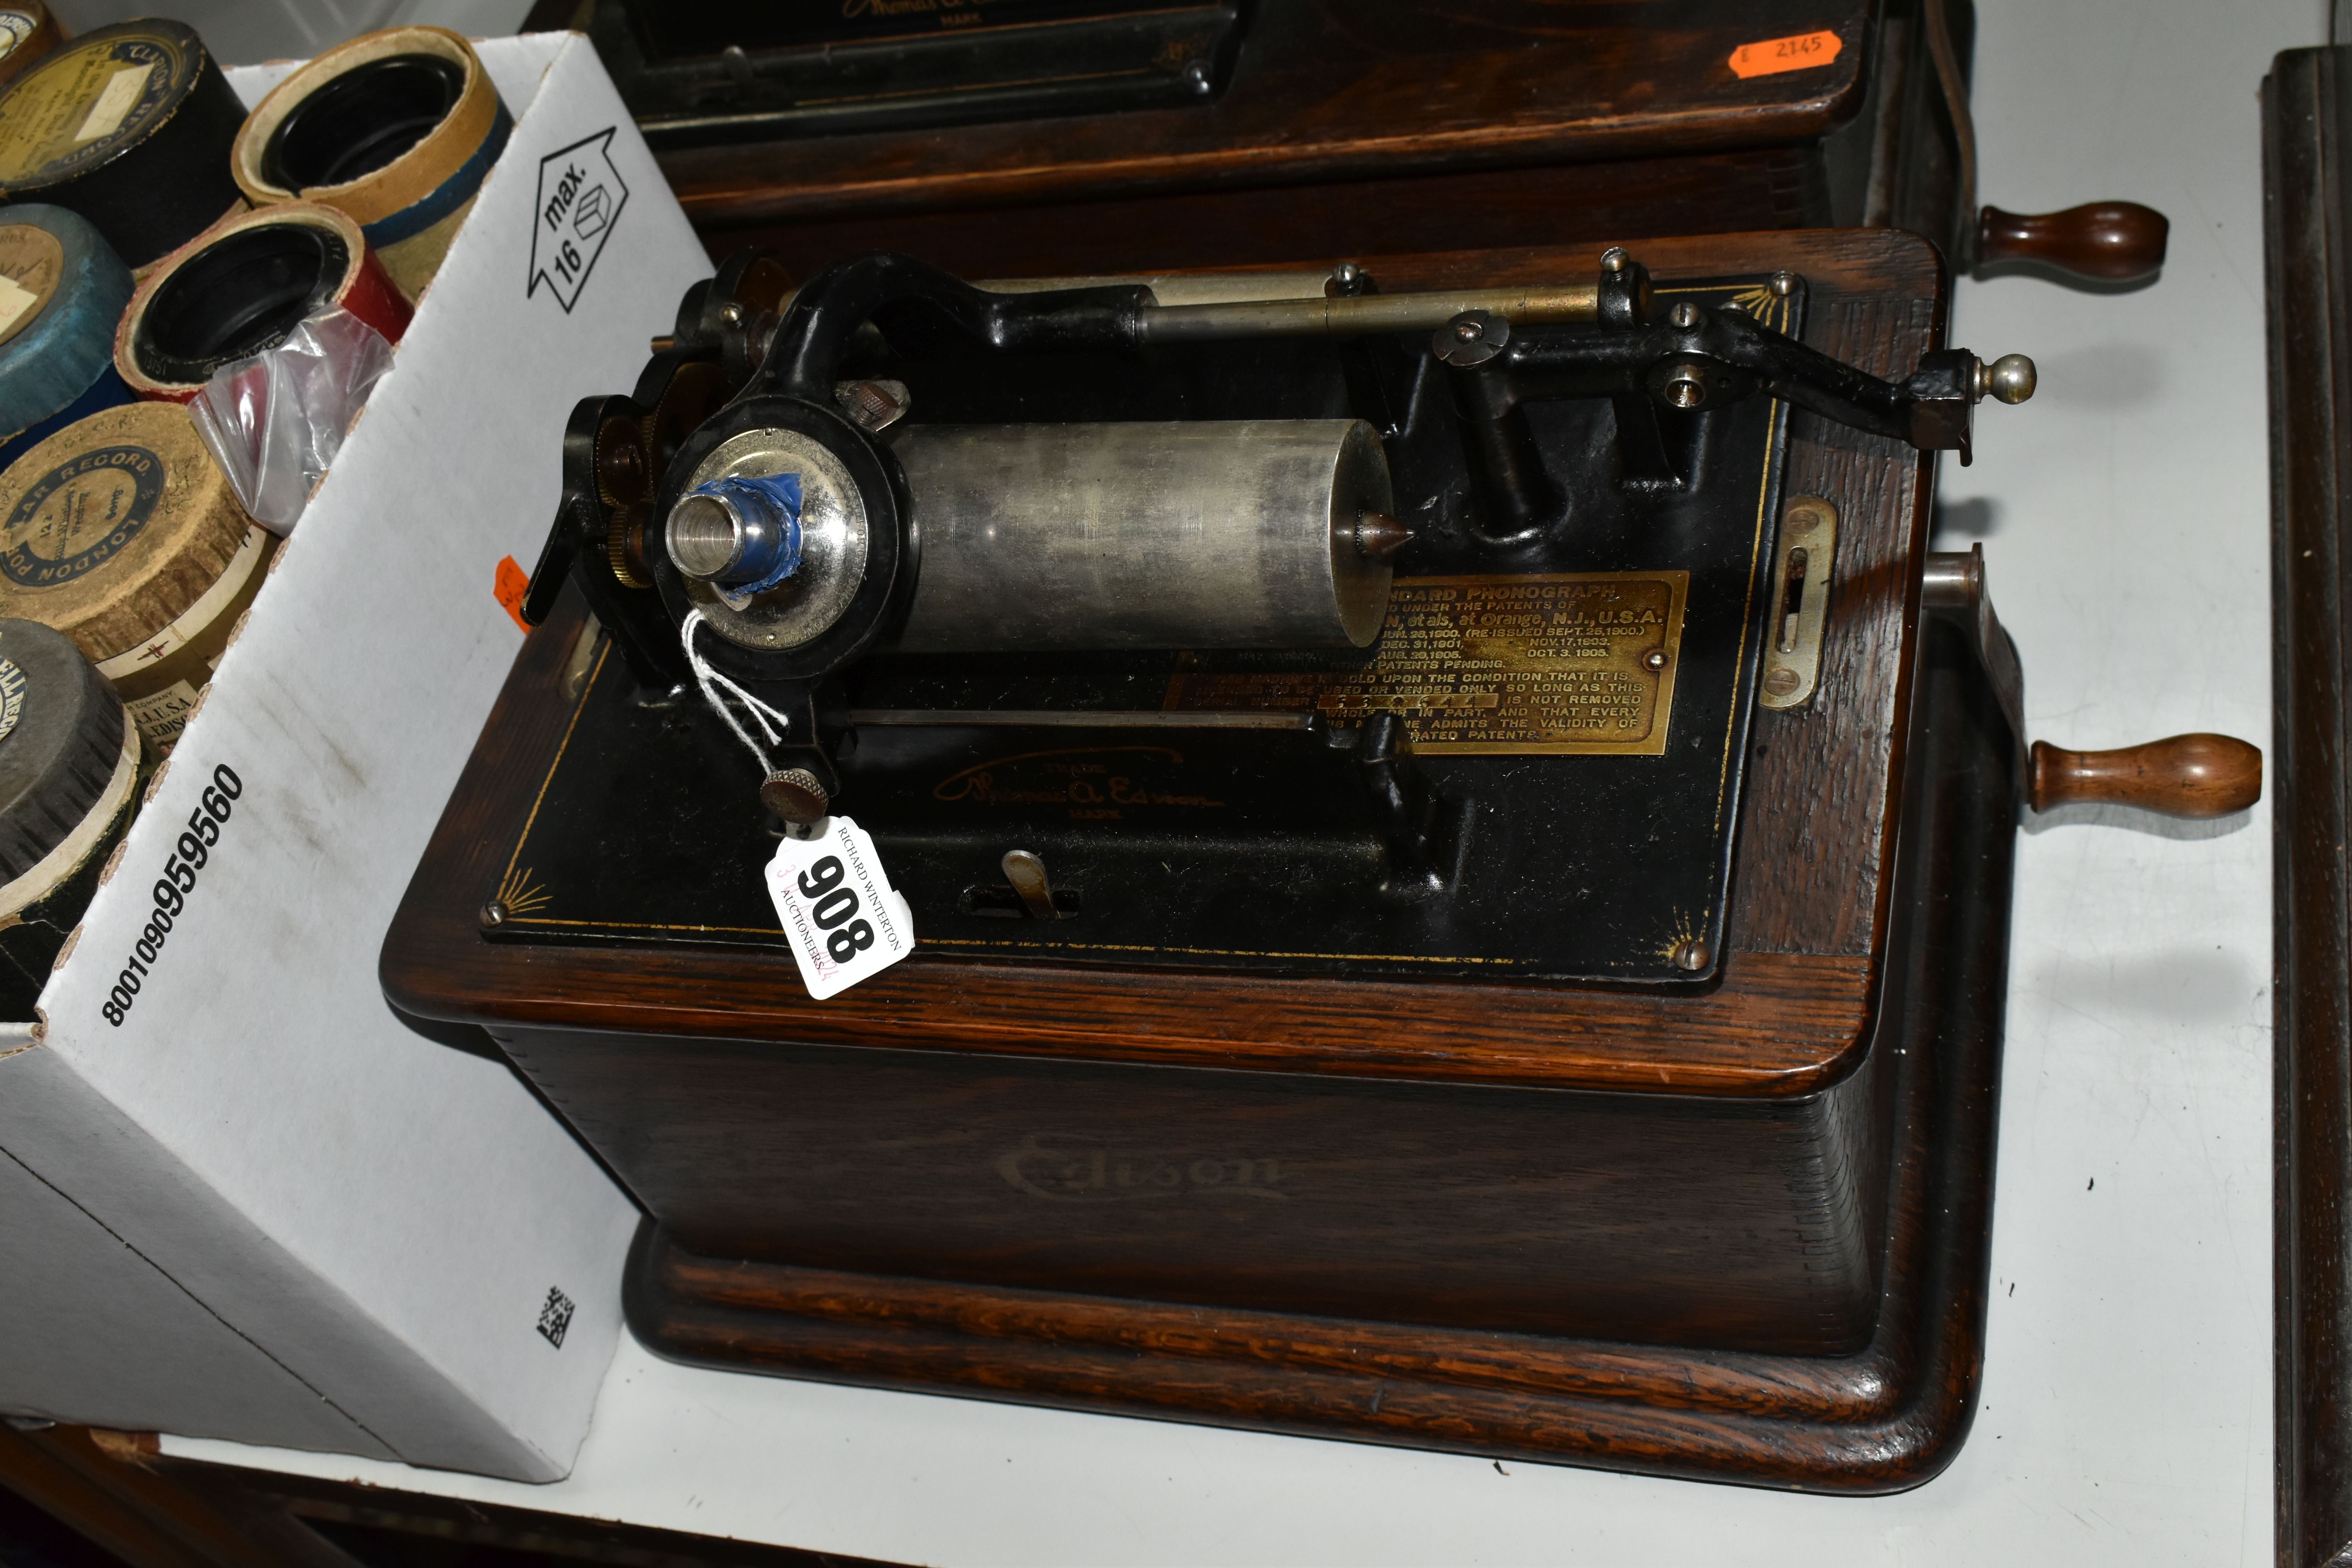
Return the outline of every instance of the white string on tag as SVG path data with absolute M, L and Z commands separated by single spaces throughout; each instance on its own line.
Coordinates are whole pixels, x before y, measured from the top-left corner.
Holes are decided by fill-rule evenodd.
M 695 647 L 696 633 L 707 618 L 699 608 L 689 611 L 681 626 L 682 647 L 707 703 L 754 755 L 765 777 L 775 770 L 765 749 L 738 720 L 721 692 L 741 703 L 770 745 L 780 744 L 790 723 L 789 716 L 758 698 L 713 667 Z

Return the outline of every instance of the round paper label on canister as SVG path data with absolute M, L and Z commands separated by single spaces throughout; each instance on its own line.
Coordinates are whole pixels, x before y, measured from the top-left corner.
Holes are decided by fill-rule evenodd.
M 89 658 L 100 664 L 146 645 L 203 602 L 221 580 L 247 563 L 252 522 L 178 404 L 138 403 L 103 411 L 76 423 L 34 447 L 0 476 L 0 613 L 39 621 L 72 637 Z
M 22 329 L 32 323 L 55 293 L 64 270 L 64 248 L 56 237 L 44 228 L 29 224 L 0 224 L 0 345 L 13 340 Z
M 196 66 L 174 38 L 161 33 L 110 31 L 110 36 L 64 46 L 21 78 L 0 100 L 0 187 L 35 187 L 53 184 L 102 163 L 126 144 L 136 141 L 165 115 Z
M 5 59 L 37 30 L 39 24 L 38 18 L 24 11 L 13 9 L 0 9 L 0 59 Z
M 163 490 L 164 465 L 161 456 L 148 447 L 125 443 L 79 454 L 34 479 L 0 527 L 0 574 L 26 587 L 53 587 L 83 576 L 121 553 L 147 524 Z

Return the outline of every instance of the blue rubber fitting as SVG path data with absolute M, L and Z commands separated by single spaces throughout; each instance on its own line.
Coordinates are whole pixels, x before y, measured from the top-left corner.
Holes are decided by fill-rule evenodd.
M 40 228 L 56 239 L 63 254 L 59 276 L 47 301 L 0 348 L 0 436 L 28 434 L 70 408 L 80 408 L 75 418 L 133 399 L 112 365 L 115 332 L 133 290 L 131 273 L 99 231 L 79 215 L 42 203 L 0 205 L 0 226 L 21 225 Z M 94 395 L 107 400 L 83 406 Z
M 778 585 L 800 566 L 803 550 L 800 519 L 803 503 L 802 476 L 790 473 L 758 478 L 731 476 L 698 487 L 688 495 L 710 498 L 728 507 L 741 525 L 740 553 L 720 580 L 719 588 L 729 601 L 739 605 Z

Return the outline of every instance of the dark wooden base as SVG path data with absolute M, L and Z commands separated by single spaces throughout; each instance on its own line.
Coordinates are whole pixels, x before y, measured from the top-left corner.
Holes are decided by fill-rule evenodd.
M 1849 1356 L 1774 1355 L 1156 1302 L 695 1257 L 648 1222 L 626 1273 L 627 1320 L 642 1342 L 667 1357 L 722 1368 L 1800 1489 L 1880 1494 L 1922 1484 L 1949 1462 L 1969 1426 L 1980 1362 L 1988 1262 L 1994 1125 L 2014 838 L 2012 744 L 1986 684 L 1954 631 L 1937 623 L 1926 628 L 1892 945 L 1874 1050 L 1891 1047 L 1899 1062 L 1883 1296 L 1868 1344 Z

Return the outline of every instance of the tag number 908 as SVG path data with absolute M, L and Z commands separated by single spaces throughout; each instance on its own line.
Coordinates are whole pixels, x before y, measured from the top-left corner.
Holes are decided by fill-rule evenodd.
M 843 884 L 846 870 L 837 857 L 828 855 L 815 861 L 796 879 L 802 897 L 811 900 L 809 914 L 819 929 L 827 931 L 826 949 L 836 963 L 847 963 L 857 952 L 871 947 L 875 939 L 872 928 L 864 919 L 853 919 L 859 908 L 857 894 Z

